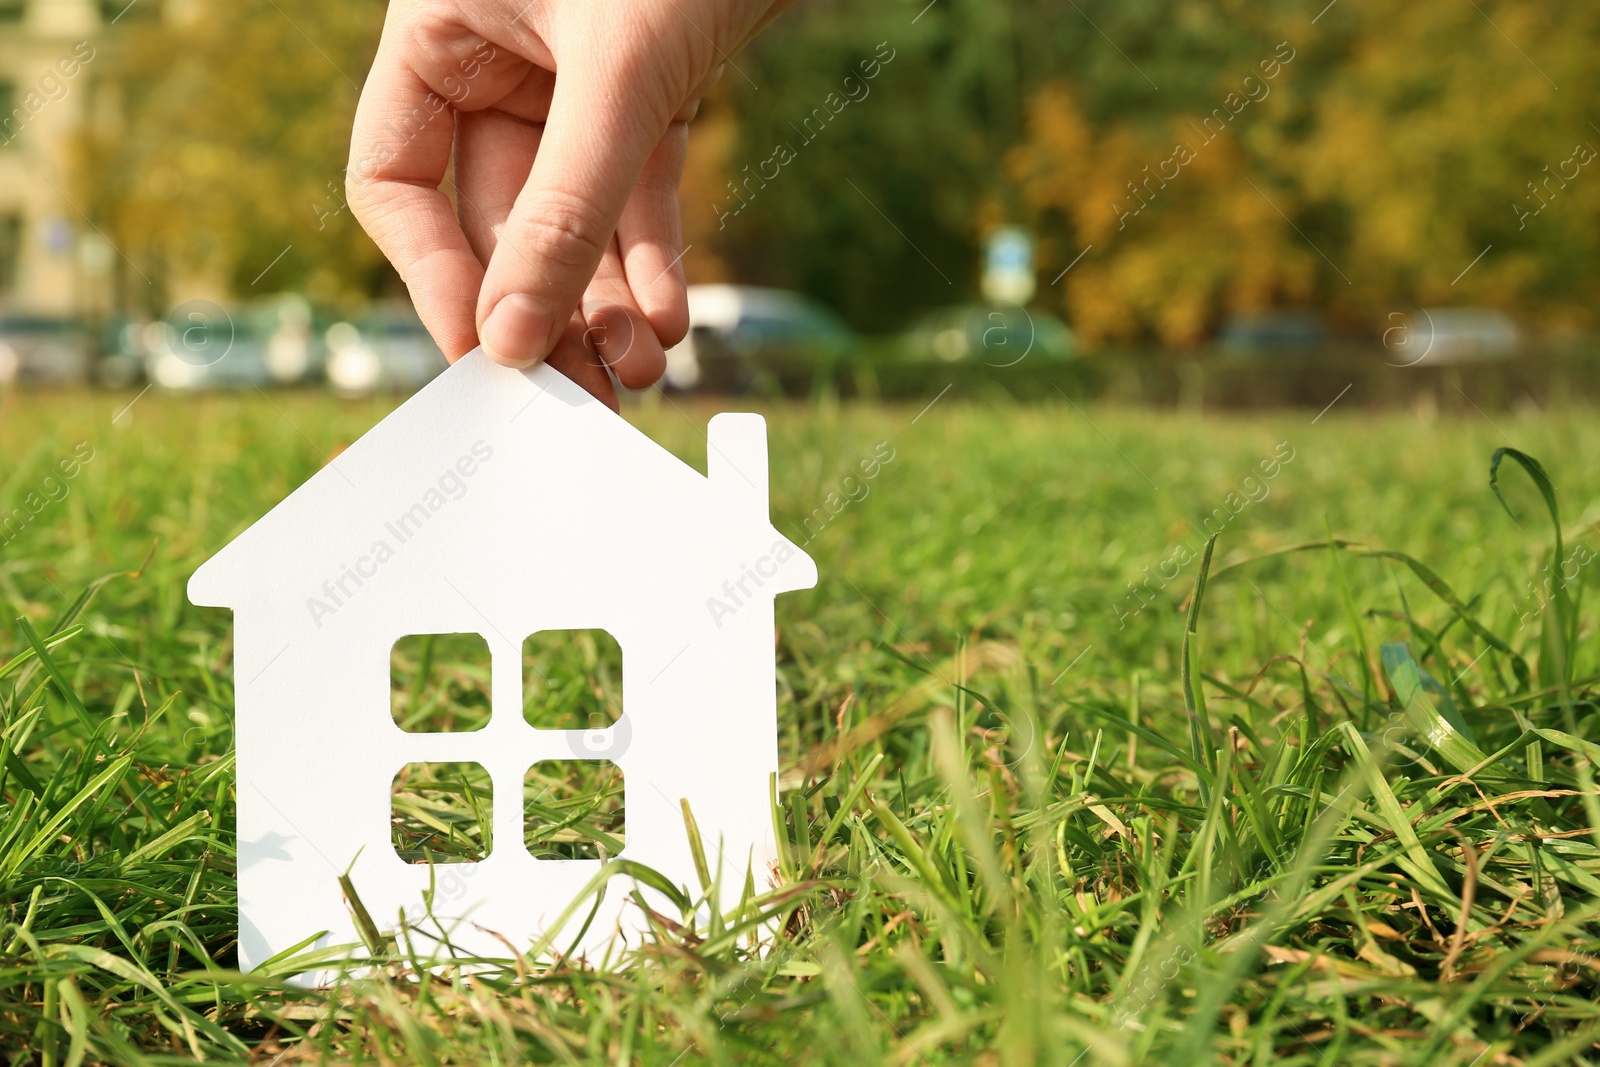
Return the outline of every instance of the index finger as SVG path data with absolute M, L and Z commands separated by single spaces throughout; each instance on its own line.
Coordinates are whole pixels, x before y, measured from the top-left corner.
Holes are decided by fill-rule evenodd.
M 620 217 L 650 154 L 666 131 L 678 102 L 668 77 L 653 69 L 658 60 L 641 47 L 629 52 L 599 47 L 594 40 L 582 36 L 564 64 L 560 58 L 547 124 L 531 172 L 507 219 L 504 236 L 492 254 L 477 305 L 482 343 L 493 359 L 513 365 L 528 365 L 545 357 L 557 342 L 612 239 Z
M 408 59 L 411 43 L 386 32 L 357 108 L 346 180 L 347 198 L 355 216 L 396 269 L 409 290 L 417 312 L 447 357 L 453 361 L 477 345 L 474 307 L 484 270 L 471 250 L 448 197 L 440 188 L 448 169 L 455 132 L 455 113 L 448 100 L 433 91 Z

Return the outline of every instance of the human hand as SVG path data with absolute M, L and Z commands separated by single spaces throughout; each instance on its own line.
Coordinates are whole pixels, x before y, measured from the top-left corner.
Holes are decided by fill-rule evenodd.
M 452 362 L 480 342 L 498 362 L 525 367 L 545 358 L 596 395 L 615 403 L 607 365 L 629 389 L 652 385 L 664 368 L 663 348 L 679 341 L 688 328 L 677 192 L 686 144 L 685 125 L 726 60 L 792 0 L 613 0 L 604 4 L 527 0 L 394 0 L 356 118 L 347 183 L 353 212 L 399 271 L 424 322 Z M 454 160 L 454 202 L 441 190 Z

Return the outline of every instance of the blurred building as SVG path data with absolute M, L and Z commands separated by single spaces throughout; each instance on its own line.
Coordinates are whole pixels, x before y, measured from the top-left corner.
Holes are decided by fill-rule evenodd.
M 83 126 L 91 96 L 90 87 L 106 26 L 131 10 L 127 0 L 0 0 L 0 311 L 67 316 L 92 311 L 98 303 L 116 252 L 73 204 L 69 163 L 75 135 Z M 134 0 L 132 7 L 157 4 L 160 0 Z

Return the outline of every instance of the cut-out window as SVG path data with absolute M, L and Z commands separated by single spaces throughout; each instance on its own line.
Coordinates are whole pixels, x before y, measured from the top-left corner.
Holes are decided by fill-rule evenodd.
M 525 845 L 536 859 L 606 859 L 616 856 L 625 845 L 624 781 L 620 767 L 606 760 L 552 760 L 535 764 L 525 776 Z
M 492 807 L 490 775 L 482 765 L 472 762 L 408 763 L 394 778 L 391 790 L 391 843 L 397 855 L 407 863 L 475 863 L 487 857 L 492 848 Z
M 592 730 L 610 728 L 622 714 L 622 652 L 616 639 L 603 629 L 551 630 L 534 633 L 523 643 L 524 714 L 528 723 L 538 729 L 563 730 Z
M 478 730 L 489 722 L 491 705 L 490 650 L 484 638 L 475 633 L 412 634 L 398 639 L 391 650 L 391 711 L 395 723 L 408 732 L 460 732 Z

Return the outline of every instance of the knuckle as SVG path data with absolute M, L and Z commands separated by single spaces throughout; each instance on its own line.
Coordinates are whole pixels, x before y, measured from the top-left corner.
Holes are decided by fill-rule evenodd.
M 569 193 L 549 193 L 542 197 L 513 229 L 512 238 L 527 254 L 561 268 L 577 269 L 589 267 L 600 258 L 611 238 L 610 228 L 605 224 L 604 215 L 594 203 L 581 195 Z
M 345 182 L 345 199 L 353 215 L 370 233 L 382 215 L 387 198 L 382 193 L 379 183 L 371 172 L 373 166 L 363 158 L 348 169 Z
M 368 224 L 372 218 L 375 206 L 369 183 L 352 174 L 347 178 L 345 188 L 345 199 L 354 217 L 365 227 L 370 228 Z
M 411 228 L 408 224 L 407 213 L 393 197 L 384 195 L 382 191 L 368 188 L 348 195 L 347 201 L 352 215 L 363 230 L 396 267 L 403 277 L 407 275 L 410 257 L 407 253 L 414 243 L 409 239 Z

